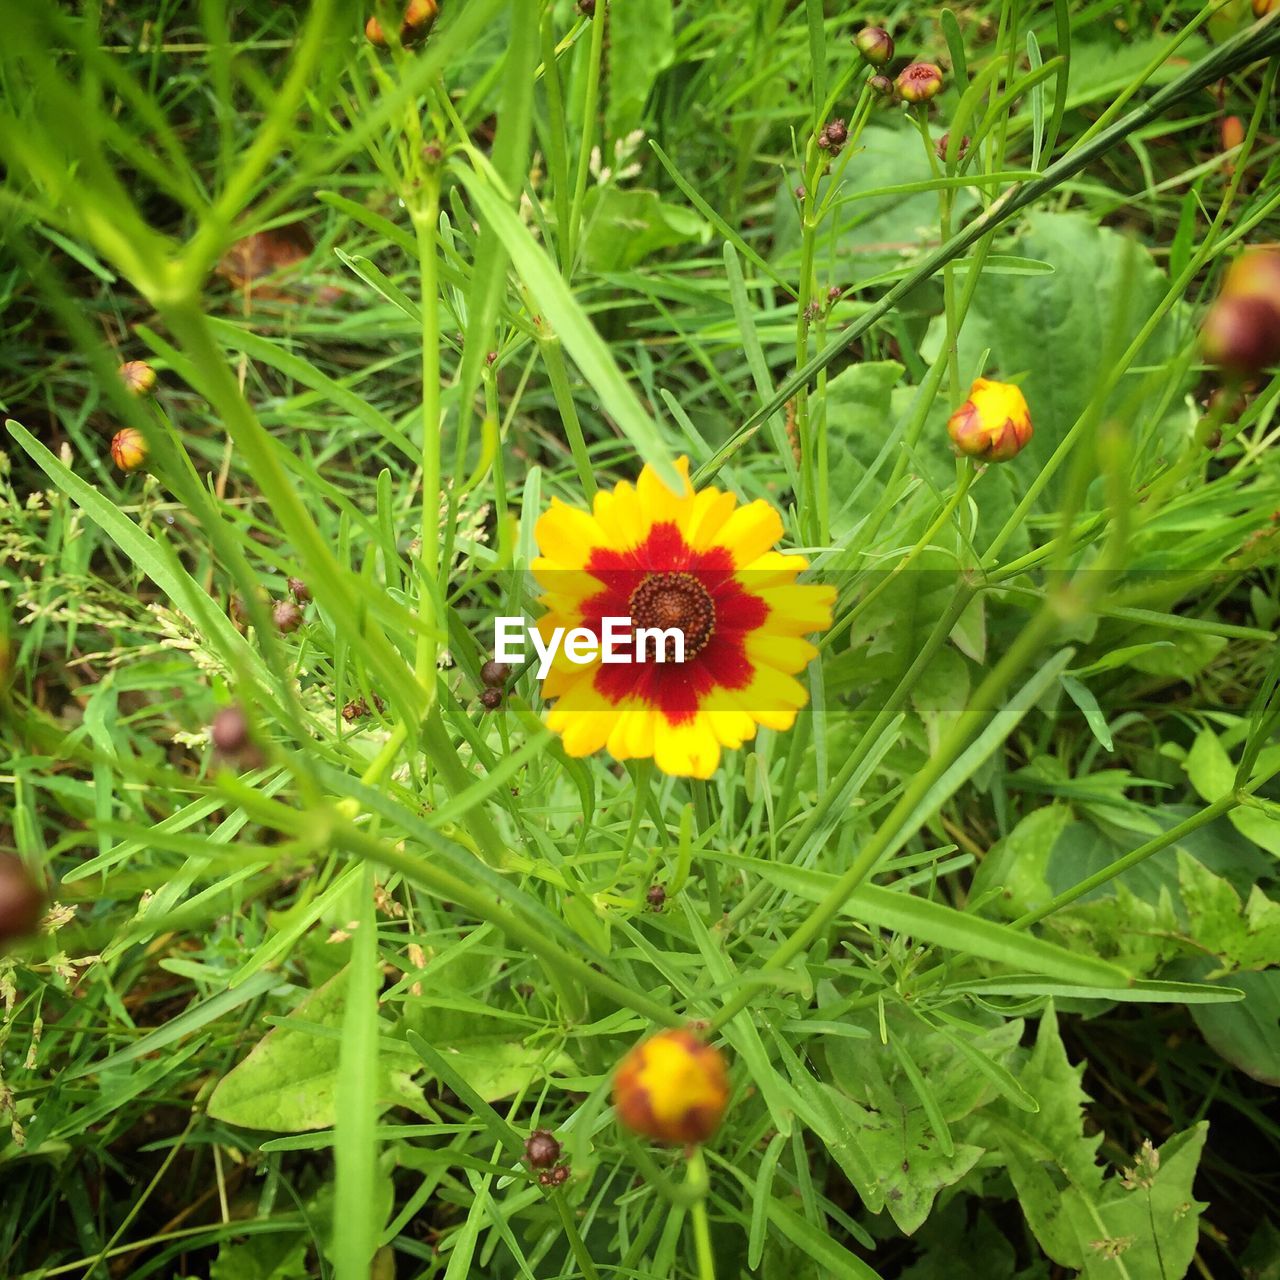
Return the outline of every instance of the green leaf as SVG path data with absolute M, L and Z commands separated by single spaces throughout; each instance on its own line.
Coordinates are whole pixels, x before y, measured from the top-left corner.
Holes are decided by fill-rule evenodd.
M 348 969 L 343 970 L 304 998 L 288 1021 L 270 1030 L 240 1063 L 220 1080 L 209 1100 L 207 1110 L 212 1118 L 248 1128 L 290 1133 L 333 1127 L 337 1117 L 337 1089 L 345 1003 L 349 986 Z M 382 1047 L 376 1080 L 371 1083 L 379 1105 L 421 1105 L 421 1096 L 409 1082 L 408 1074 L 416 1065 L 416 1059 L 405 1046 L 389 1042 Z
M 710 233 L 706 223 L 696 214 L 679 206 L 663 202 L 655 190 L 623 189 L 610 185 L 591 189 L 584 204 L 585 238 L 583 244 L 584 259 L 590 269 L 600 272 L 619 272 L 635 266 L 661 249 L 681 244 L 707 242 Z
M 1178 872 L 1181 897 L 1188 916 L 1190 934 L 1197 946 L 1216 954 L 1225 966 L 1218 973 L 1280 966 L 1280 903 L 1271 900 L 1259 885 L 1252 886 L 1246 905 L 1242 908 L 1240 897 L 1228 881 L 1215 875 L 1184 850 L 1178 850 Z
M 1204 800 L 1212 802 L 1229 793 L 1234 785 L 1235 769 L 1226 750 L 1217 736 L 1211 729 L 1205 728 L 1198 733 L 1187 756 L 1185 767 L 1194 788 Z
M 1192 1015 L 1201 1033 L 1218 1054 L 1251 1077 L 1268 1085 L 1280 1087 L 1280 969 L 1234 974 L 1229 980 L 1230 985 L 1244 991 L 1244 1000 L 1237 1004 L 1193 1007 Z
M 608 54 L 609 92 L 606 122 L 609 141 L 618 140 L 640 125 L 649 94 L 658 77 L 674 60 L 675 50 L 673 5 L 667 0 L 628 0 L 609 8 L 609 50 Z

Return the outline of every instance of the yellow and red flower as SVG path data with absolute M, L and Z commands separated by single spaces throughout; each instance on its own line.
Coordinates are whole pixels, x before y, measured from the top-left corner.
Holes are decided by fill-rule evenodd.
M 618 760 L 652 758 L 660 770 L 675 776 L 711 777 L 724 748 L 736 749 L 755 736 L 757 725 L 786 731 L 807 699 L 807 690 L 794 678 L 818 653 L 803 636 L 830 626 L 834 587 L 796 583 L 808 560 L 772 550 L 784 532 L 778 512 L 761 499 L 740 507 L 734 494 L 711 488 L 695 492 L 689 481 L 687 458 L 676 463 L 683 485 L 673 492 L 648 465 L 634 486 L 626 482 L 596 495 L 591 513 L 554 500 L 535 526 L 541 557 L 532 565 L 547 613 L 537 624 L 544 641 L 559 627 L 585 629 L 600 642 L 605 618 L 630 618 L 634 628 L 680 629 L 684 637 L 684 660 L 622 664 L 593 660 L 575 664 L 561 649 L 544 678 L 543 694 L 556 700 L 547 720 L 571 756 L 582 757 L 604 748 Z
M 1021 390 L 1014 385 L 978 377 L 973 383 L 967 400 L 948 420 L 948 433 L 957 452 L 986 462 L 1002 462 L 1016 457 L 1031 439 L 1033 431 L 1029 410 Z
M 614 1107 L 620 1121 L 635 1133 L 670 1145 L 705 1142 L 719 1127 L 729 1100 L 729 1082 L 724 1056 L 688 1028 L 659 1032 L 635 1046 L 620 1063 L 614 1082 Z

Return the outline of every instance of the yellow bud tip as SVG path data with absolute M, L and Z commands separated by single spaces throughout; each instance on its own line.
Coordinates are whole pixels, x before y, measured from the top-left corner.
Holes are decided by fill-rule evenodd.
M 146 440 L 142 433 L 134 428 L 126 428 L 114 434 L 110 446 L 111 456 L 116 466 L 122 471 L 131 472 L 142 466 L 148 455 L 148 448 Z
M 725 1059 L 717 1049 L 707 1044 L 691 1028 L 659 1032 L 634 1047 L 619 1064 L 614 1083 L 614 1106 L 620 1122 L 635 1133 L 666 1144 L 685 1145 L 706 1141 L 717 1131 L 728 1103 L 729 1085 Z
M 952 414 L 946 428 L 957 453 L 987 462 L 1006 462 L 1019 454 L 1033 436 L 1033 430 L 1028 406 L 1019 387 L 979 377 L 973 384 L 966 402 Z
M 124 363 L 120 366 L 118 373 L 126 388 L 133 395 L 142 396 L 152 391 L 158 378 L 155 371 L 146 361 L 136 360 Z

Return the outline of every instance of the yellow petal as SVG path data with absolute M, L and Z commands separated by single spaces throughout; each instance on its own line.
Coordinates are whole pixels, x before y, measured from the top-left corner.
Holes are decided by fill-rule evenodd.
M 566 569 L 581 569 L 594 548 L 605 541 L 604 532 L 593 516 L 553 498 L 550 508 L 537 520 L 535 527 L 535 537 L 545 558 Z
M 676 726 L 664 717 L 659 717 L 655 725 L 654 744 L 654 759 L 658 768 L 669 775 L 706 779 L 711 777 L 719 761 L 721 749 L 704 714 L 698 714 Z
M 748 657 L 755 666 L 768 666 L 789 674 L 801 672 L 818 654 L 818 649 L 805 639 L 795 636 L 771 634 L 765 629 L 747 635 L 745 646 Z
M 754 562 L 783 537 L 782 521 L 777 511 L 764 500 L 757 500 L 738 509 L 727 519 L 714 538 L 713 545 L 725 547 L 732 553 L 735 565 L 740 568 Z
M 831 624 L 836 592 L 835 586 L 822 584 L 796 584 L 760 590 L 755 593 L 766 603 L 770 611 L 766 626 L 768 630 L 783 634 L 799 635 L 828 628 Z

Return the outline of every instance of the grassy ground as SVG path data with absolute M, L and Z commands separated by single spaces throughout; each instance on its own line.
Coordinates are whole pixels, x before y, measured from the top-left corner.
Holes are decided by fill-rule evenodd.
M 563 0 L 447 0 L 425 44 L 378 50 L 360 35 L 370 9 L 347 1 L 47 5 L 0 0 L 0 405 L 9 423 L 0 460 L 0 843 L 45 892 L 43 925 L 0 954 L 0 1275 L 278 1277 L 1121 1277 L 1280 1276 L 1280 889 L 1277 385 L 1262 368 L 1231 375 L 1205 362 L 1197 333 L 1233 259 L 1278 237 L 1275 79 L 1280 20 L 1241 4 L 991 4 L 871 9 L 792 0 L 597 0 L 593 18 Z M 697 482 L 768 503 L 836 600 L 793 728 L 765 728 L 703 778 L 564 748 L 533 670 L 514 673 L 497 710 L 481 703 L 496 614 L 536 613 L 539 516 L 686 456 Z M 692 1022 L 725 1053 L 732 1093 L 724 1123 L 702 1148 L 655 1145 L 617 1123 L 610 1092 L 618 1062 L 643 1035 Z M 980 374 L 1020 386 L 1036 430 L 1016 458 L 986 466 L 952 454 L 946 425 Z M 878 95 L 850 38 L 875 20 L 897 41 L 889 75 L 918 60 L 941 68 L 942 92 L 916 109 Z M 524 1144 L 541 1127 L 560 1142 L 565 1176 L 539 1181 Z M 120 471 L 110 441 L 125 426 L 143 433 L 145 465 Z M 130 395 L 116 371 L 128 359 L 156 368 L 154 392 Z

